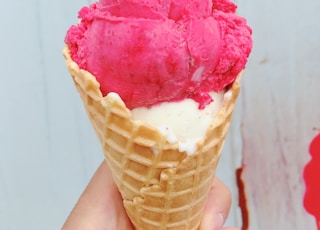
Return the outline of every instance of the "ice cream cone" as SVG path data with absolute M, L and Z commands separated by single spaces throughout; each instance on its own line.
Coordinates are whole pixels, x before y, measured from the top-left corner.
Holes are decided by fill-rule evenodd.
M 107 163 L 112 170 L 113 178 L 117 185 L 122 196 L 125 208 L 129 217 L 136 229 L 152 230 L 177 229 L 198 229 L 209 191 L 213 179 L 230 122 L 235 103 L 240 89 L 239 82 L 239 77 L 229 90 L 231 97 L 226 97 L 224 105 L 208 127 L 206 135 L 198 144 L 198 151 L 194 154 L 188 154 L 184 152 L 179 152 L 178 144 L 170 144 L 162 133 L 156 128 L 132 119 L 131 112 L 120 99 L 112 94 L 103 97 L 99 88 L 99 84 L 93 75 L 86 71 L 79 68 L 77 64 L 71 60 L 67 46 L 63 52 L 67 63 L 67 67 L 70 72 L 97 135 L 101 143 Z

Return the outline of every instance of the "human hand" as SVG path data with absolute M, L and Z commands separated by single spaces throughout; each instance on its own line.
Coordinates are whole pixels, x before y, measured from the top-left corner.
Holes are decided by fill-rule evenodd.
M 106 162 L 104 161 L 97 170 L 72 211 L 61 230 L 106 230 L 132 230 L 134 229 L 124 209 L 121 196 L 112 178 L 111 172 Z M 238 230 L 235 228 L 224 228 L 222 227 L 228 215 L 231 204 L 231 195 L 229 189 L 219 180 L 215 178 L 212 185 L 202 221 L 200 226 L 200 230 Z

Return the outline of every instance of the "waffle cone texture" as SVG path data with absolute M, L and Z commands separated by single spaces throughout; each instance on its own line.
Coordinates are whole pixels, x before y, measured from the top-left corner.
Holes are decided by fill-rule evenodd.
M 205 137 L 198 142 L 198 150 L 192 156 L 184 152 L 179 152 L 178 145 L 168 143 L 167 138 L 156 128 L 137 120 L 133 120 L 131 112 L 122 101 L 109 94 L 103 97 L 99 88 L 99 84 L 94 76 L 88 72 L 79 68 L 77 64 L 71 60 L 68 47 L 65 47 L 63 51 L 67 66 L 76 87 L 84 103 L 87 113 L 102 146 L 105 158 L 112 172 L 113 178 L 122 196 L 125 209 L 136 230 L 175 230 L 198 229 L 211 185 L 213 180 L 221 152 L 230 123 L 235 103 L 240 90 L 239 79 L 233 83 L 229 90 L 233 95 L 226 99 L 224 105 L 208 127 Z

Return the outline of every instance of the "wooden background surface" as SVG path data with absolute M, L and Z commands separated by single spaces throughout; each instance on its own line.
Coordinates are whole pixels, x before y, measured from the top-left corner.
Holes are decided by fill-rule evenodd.
M 6 230 L 15 229 L 59 229 L 93 173 L 103 158 L 100 147 L 87 118 L 78 95 L 68 74 L 61 53 L 64 35 L 69 25 L 76 23 L 76 15 L 81 6 L 91 2 L 82 0 L 64 1 L 60 0 L 50 1 L 39 0 L 19 1 L 8 1 L 0 0 L 0 64 L 1 70 L 0 83 L 0 229 Z M 249 212 L 249 226 L 250 230 L 316 229 L 313 218 L 304 211 L 302 204 L 304 185 L 301 177 L 303 168 L 309 159 L 308 145 L 316 134 L 312 127 L 320 126 L 320 73 L 320 1 L 277 0 L 264 1 L 238 0 L 239 14 L 246 17 L 253 29 L 254 48 L 243 79 L 241 94 L 218 172 L 218 176 L 231 188 L 234 198 L 233 208 L 227 224 L 241 226 L 241 213 L 237 206 L 238 192 L 235 177 L 235 169 L 239 167 L 243 156 L 245 166 L 242 176 L 244 182 Z

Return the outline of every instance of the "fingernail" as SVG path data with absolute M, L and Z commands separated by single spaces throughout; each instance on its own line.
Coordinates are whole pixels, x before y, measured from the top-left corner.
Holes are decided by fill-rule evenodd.
M 224 223 L 224 218 L 222 214 L 220 213 L 216 213 L 218 214 L 212 215 L 206 214 L 203 218 L 200 230 L 218 230 L 222 228 Z
M 217 230 L 223 227 L 224 221 L 224 216 L 220 213 L 218 213 L 214 216 L 212 226 L 213 226 L 213 230 Z

